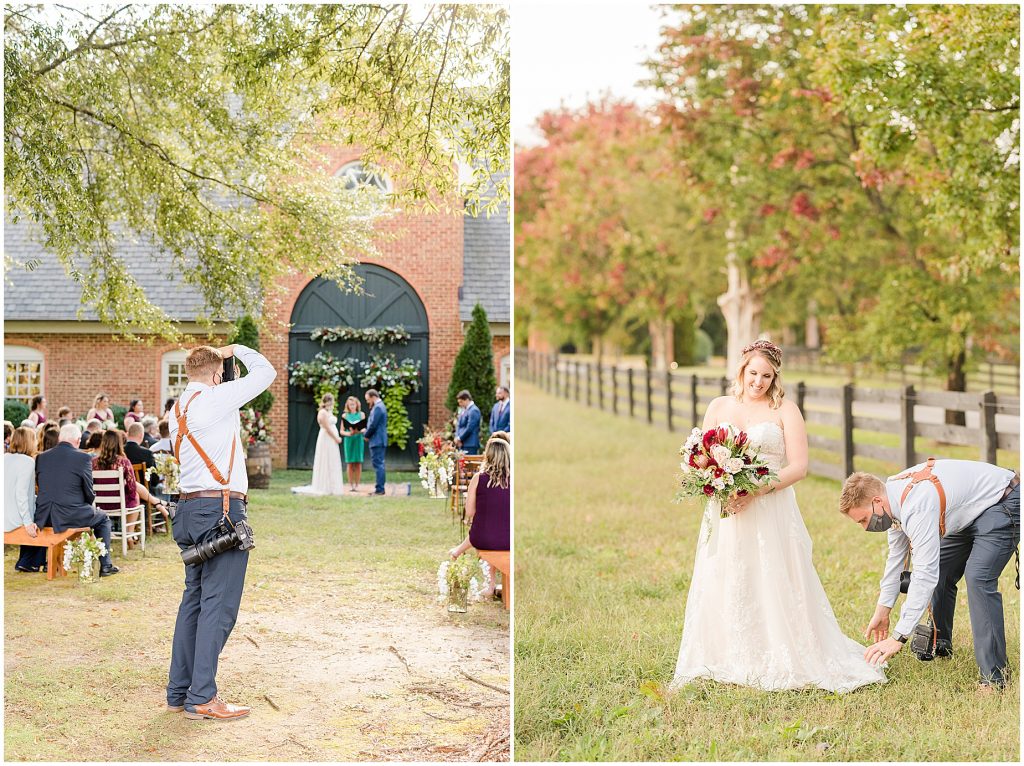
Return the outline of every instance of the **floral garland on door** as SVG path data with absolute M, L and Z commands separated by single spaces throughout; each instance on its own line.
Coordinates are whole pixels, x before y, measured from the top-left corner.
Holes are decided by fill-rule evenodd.
M 401 325 L 376 328 L 328 327 L 316 327 L 310 334 L 310 339 L 314 341 L 320 341 L 322 347 L 325 343 L 339 341 L 364 342 L 379 347 L 386 345 L 407 345 L 413 336 Z

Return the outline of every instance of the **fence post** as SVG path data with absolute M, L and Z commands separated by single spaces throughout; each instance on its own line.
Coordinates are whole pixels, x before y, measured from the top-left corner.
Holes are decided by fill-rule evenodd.
M 586 403 L 589 408 L 592 404 L 591 400 L 592 378 L 592 363 L 589 362 L 585 363 L 586 373 Z
M 673 423 L 672 400 L 672 375 L 670 370 L 666 370 L 665 374 L 666 386 L 666 411 L 667 427 L 669 432 L 674 431 Z
M 558 396 L 562 395 L 562 381 L 560 378 L 558 359 L 557 355 L 553 355 L 554 379 L 554 394 Z
M 915 407 L 915 389 L 913 385 L 908 385 L 902 389 L 900 403 L 900 421 L 901 425 L 900 436 L 900 446 L 903 457 L 903 464 L 905 468 L 916 464 L 915 431 L 914 411 Z
M 652 376 L 649 361 L 645 366 L 646 399 L 647 411 L 647 421 L 649 424 L 653 423 L 652 383 Z
M 997 446 L 996 413 L 997 395 L 992 391 L 987 391 L 980 398 L 981 460 L 993 464 L 997 464 Z
M 635 408 L 635 396 L 634 373 L 634 369 L 630 366 L 627 370 L 628 393 L 629 405 L 629 412 L 630 418 L 634 418 Z
M 842 459 L 845 475 L 848 476 L 854 472 L 853 404 L 854 398 L 854 384 L 847 384 L 842 387 L 841 417 L 842 439 Z
M 618 368 L 617 365 L 611 365 L 611 372 L 612 394 L 612 409 L 614 414 L 618 415 L 618 391 L 617 372 Z
M 580 403 L 580 383 L 579 362 L 574 359 L 573 366 L 573 371 L 575 394 L 575 401 Z
M 597 378 L 598 400 L 598 407 L 603 411 L 604 406 L 603 389 L 603 377 L 604 369 L 603 364 L 599 363 L 597 369 Z
M 727 378 L 723 377 L 719 380 L 720 388 L 720 395 L 725 396 L 728 392 L 729 382 Z
M 697 428 L 699 426 L 698 415 L 698 377 L 696 374 L 692 374 L 690 383 L 691 405 L 691 409 L 693 428 Z
M 796 395 L 796 403 L 802 416 L 805 416 L 805 411 L 806 385 L 804 381 L 797 382 Z

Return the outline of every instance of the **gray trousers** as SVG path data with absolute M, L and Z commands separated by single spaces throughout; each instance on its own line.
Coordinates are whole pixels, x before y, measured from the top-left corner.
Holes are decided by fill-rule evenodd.
M 973 523 L 963 530 L 946 535 L 941 541 L 939 577 L 932 599 L 932 607 L 939 640 L 951 641 L 958 582 L 966 578 L 975 655 L 982 681 L 1002 685 L 1005 681 L 1007 658 L 1002 597 L 998 590 L 998 579 L 1020 540 L 1020 489 L 1018 485 L 1006 498 L 985 510 Z
M 236 621 L 243 588 L 249 552 L 232 548 L 204 562 L 185 567 L 185 587 L 175 626 L 167 691 L 168 704 L 177 706 L 203 704 L 213 699 L 217 695 L 216 676 L 219 656 Z M 179 504 L 173 523 L 174 539 L 182 549 L 219 535 L 218 524 L 222 516 L 222 500 L 218 498 L 195 498 Z M 231 498 L 229 514 L 232 523 L 246 518 L 245 502 Z

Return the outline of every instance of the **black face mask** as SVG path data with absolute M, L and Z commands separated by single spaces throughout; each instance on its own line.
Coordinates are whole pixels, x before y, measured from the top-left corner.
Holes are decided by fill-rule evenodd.
M 878 514 L 874 514 L 874 502 L 872 502 L 872 514 L 864 531 L 871 532 L 884 532 L 891 528 L 893 524 L 893 517 L 886 513 Z

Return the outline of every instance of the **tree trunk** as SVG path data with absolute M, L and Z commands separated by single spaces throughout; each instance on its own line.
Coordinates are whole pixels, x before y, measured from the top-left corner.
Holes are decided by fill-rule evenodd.
M 947 361 L 947 373 L 946 390 L 962 392 L 966 390 L 966 377 L 965 373 L 966 351 L 961 350 L 957 355 Z M 945 418 L 946 424 L 966 426 L 965 412 L 946 409 Z
M 814 299 L 808 302 L 808 314 L 806 319 L 805 332 L 805 347 L 809 349 L 816 349 L 820 348 L 820 330 L 817 312 L 817 303 Z
M 662 317 L 649 320 L 649 330 L 651 338 L 651 347 L 652 369 L 663 371 L 669 368 L 674 360 L 674 326 L 672 320 Z
M 593 335 L 591 341 L 592 345 L 591 346 L 592 353 L 595 358 L 595 362 L 598 367 L 601 366 L 603 354 L 603 340 L 601 335 Z
M 728 289 L 716 299 L 724 316 L 728 335 L 726 365 L 730 373 L 737 368 L 743 347 L 757 339 L 760 329 L 760 322 L 763 309 L 763 301 L 751 288 L 745 267 L 740 264 L 732 242 L 734 235 L 734 226 L 730 225 L 726 259 Z

